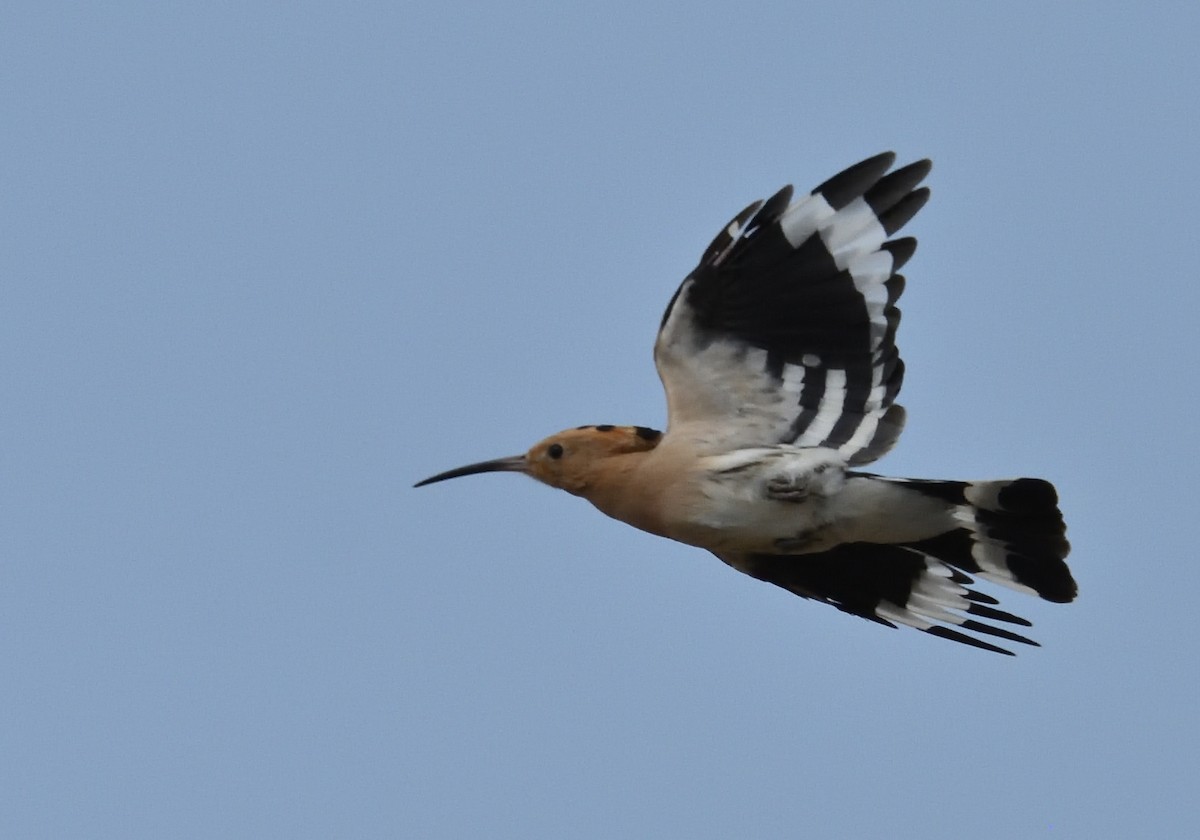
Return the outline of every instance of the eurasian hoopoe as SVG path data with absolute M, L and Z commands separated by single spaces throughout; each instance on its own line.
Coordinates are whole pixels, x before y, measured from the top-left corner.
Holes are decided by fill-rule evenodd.
M 906 414 L 895 402 L 905 370 L 894 340 L 901 314 L 895 305 L 905 284 L 897 272 L 916 250 L 915 238 L 890 239 L 924 206 L 930 191 L 918 187 L 931 168 L 925 160 L 886 174 L 895 157 L 887 152 L 850 167 L 794 202 L 790 186 L 742 211 L 721 231 L 667 305 L 655 346 L 655 360 L 668 402 L 668 433 L 639 426 L 585 425 L 550 436 L 522 455 L 478 463 L 434 475 L 415 486 L 487 471 L 517 471 L 586 499 L 606 514 L 642 530 L 712 551 L 733 569 L 890 627 L 900 624 L 998 653 L 1011 652 L 960 631 L 966 630 L 1028 645 L 1036 642 L 983 620 L 1028 626 L 1028 621 L 993 607 L 996 599 L 968 588 L 974 575 L 1055 602 L 1070 602 L 1078 591 L 1064 559 L 1070 550 L 1053 485 L 1040 479 L 964 482 L 889 478 L 849 468 L 875 461 L 895 444 Z

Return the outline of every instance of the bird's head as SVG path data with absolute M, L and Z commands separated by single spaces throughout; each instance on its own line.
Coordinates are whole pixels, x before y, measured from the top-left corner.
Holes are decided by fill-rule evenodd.
M 577 495 L 585 493 L 597 471 L 604 469 L 603 461 L 616 456 L 648 452 L 658 445 L 663 433 L 646 427 L 632 426 L 596 425 L 579 427 L 557 433 L 537 443 L 524 454 L 472 464 L 434 475 L 414 485 L 418 487 L 452 478 L 486 472 L 503 471 L 521 472 L 553 487 L 560 488 Z

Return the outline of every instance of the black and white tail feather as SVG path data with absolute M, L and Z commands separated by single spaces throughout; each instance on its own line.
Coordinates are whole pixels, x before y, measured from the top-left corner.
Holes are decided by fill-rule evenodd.
M 905 370 L 895 343 L 904 278 L 896 273 L 916 251 L 915 238 L 890 239 L 925 205 L 930 191 L 919 186 L 932 167 L 924 160 L 888 173 L 895 156 L 887 152 L 850 167 L 793 202 L 791 186 L 746 208 L 721 230 L 668 304 L 655 348 L 656 363 L 668 397 L 669 432 L 720 453 L 743 448 L 778 446 L 833 449 L 851 466 L 870 463 L 897 443 L 906 414 L 896 402 Z M 881 495 L 898 500 L 896 510 L 877 510 L 879 521 L 903 516 L 913 493 L 944 505 L 927 535 L 909 541 L 848 540 L 828 550 L 781 554 L 718 554 L 730 566 L 788 590 L 888 626 L 905 625 L 945 638 L 1002 654 L 1012 652 L 968 633 L 1031 646 L 1036 642 L 1001 625 L 1030 626 L 1026 620 L 994 607 L 998 600 L 971 588 L 975 577 L 1058 602 L 1072 601 L 1077 589 L 1064 560 L 1069 549 L 1053 486 L 1039 479 L 975 482 L 908 480 L 847 471 L 847 477 L 885 482 L 908 491 Z
M 1007 641 L 1036 646 L 1034 640 L 992 622 L 1028 627 L 1031 622 L 995 607 L 997 599 L 971 588 L 978 578 L 1062 604 L 1073 600 L 1078 590 L 1064 559 L 1070 549 L 1053 486 L 1044 480 L 1026 478 L 1004 481 L 968 482 L 895 479 L 869 475 L 874 480 L 894 483 L 945 503 L 958 525 L 930 538 L 900 543 L 846 542 L 828 551 L 806 554 L 763 554 L 721 555 L 721 559 L 745 573 L 800 595 L 891 627 L 906 625 L 943 638 L 1011 656 L 1011 651 L 963 632 L 969 631 Z

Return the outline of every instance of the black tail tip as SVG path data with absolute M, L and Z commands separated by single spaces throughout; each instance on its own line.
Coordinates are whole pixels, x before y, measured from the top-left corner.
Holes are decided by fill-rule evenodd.
M 1021 478 L 1010 482 L 999 492 L 998 501 L 1005 510 L 1016 512 L 1031 512 L 1057 507 L 1058 496 L 1053 484 L 1043 479 Z

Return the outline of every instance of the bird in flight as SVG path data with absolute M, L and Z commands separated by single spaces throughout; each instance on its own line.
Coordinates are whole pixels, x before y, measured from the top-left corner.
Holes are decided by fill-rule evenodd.
M 667 304 L 653 354 L 667 396 L 667 432 L 640 426 L 590 425 L 555 433 L 521 455 L 477 463 L 433 475 L 415 486 L 493 470 L 519 472 L 588 500 L 602 512 L 645 531 L 710 551 L 731 567 L 799 595 L 890 627 L 902 625 L 997 653 L 1013 653 L 985 639 L 1037 645 L 1011 628 L 1029 626 L 1029 621 L 997 608 L 998 600 L 973 588 L 976 577 L 1055 602 L 1071 602 L 1078 589 L 1064 560 L 1069 550 L 1055 488 L 1042 479 L 963 481 L 892 478 L 858 470 L 891 450 L 905 425 L 905 411 L 896 401 L 905 369 L 895 343 L 904 278 L 898 272 L 915 252 L 915 238 L 892 238 L 926 203 L 930 190 L 919 186 L 932 167 L 927 159 L 890 171 L 896 157 L 890 151 L 853 165 L 796 200 L 790 186 L 746 208 L 722 229 Z

